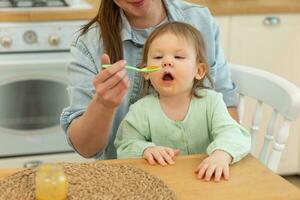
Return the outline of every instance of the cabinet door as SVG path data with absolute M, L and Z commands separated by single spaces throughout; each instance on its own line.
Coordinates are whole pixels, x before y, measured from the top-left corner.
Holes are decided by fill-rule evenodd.
M 232 16 L 230 42 L 229 46 L 230 50 L 230 61 L 233 63 L 243 64 L 255 67 L 269 71 L 283 77 L 299 86 L 300 86 L 300 20 L 300 14 L 286 14 L 284 15 L 256 15 Z M 299 173 L 299 145 L 300 123 L 300 118 L 292 126 L 290 130 L 290 135 L 288 139 L 287 144 L 282 157 L 279 170 L 279 174 L 286 174 Z
M 299 62 L 300 50 L 300 15 L 262 15 L 232 16 L 231 26 L 230 61 L 236 63 L 247 64 L 251 66 L 256 66 L 279 75 L 291 81 L 300 86 L 300 80 L 299 76 L 300 72 Z
M 216 16 L 215 18 L 217 23 L 219 26 L 220 33 L 219 40 L 220 38 L 220 43 L 224 51 L 224 53 L 227 59 L 229 59 L 229 32 L 230 20 L 230 16 Z

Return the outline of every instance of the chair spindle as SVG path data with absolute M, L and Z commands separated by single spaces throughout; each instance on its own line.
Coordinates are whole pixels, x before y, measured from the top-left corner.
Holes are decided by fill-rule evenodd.
M 245 95 L 241 94 L 239 94 L 239 101 L 237 109 L 238 111 L 239 118 L 240 120 L 239 119 L 240 124 L 243 124 L 244 115 L 245 103 Z
M 278 133 L 275 139 L 272 150 L 271 151 L 267 164 L 268 167 L 275 172 L 276 172 L 277 169 L 279 165 L 279 163 L 283 149 L 285 148 L 285 144 L 289 134 L 290 121 L 285 119 L 285 120 Z
M 256 136 L 259 130 L 262 116 L 262 108 L 263 102 L 259 100 L 258 99 L 256 106 L 256 108 L 255 113 L 253 118 L 252 123 L 250 130 L 251 136 L 251 153 L 254 154 L 256 145 Z
M 274 137 L 274 132 L 276 121 L 278 115 L 278 111 L 275 109 L 273 109 L 272 115 L 270 121 L 269 121 L 265 136 L 264 137 L 264 142 L 261 150 L 259 156 L 259 160 L 261 161 L 265 164 L 267 163 L 266 158 L 267 158 L 267 154 L 271 141 L 273 141 Z

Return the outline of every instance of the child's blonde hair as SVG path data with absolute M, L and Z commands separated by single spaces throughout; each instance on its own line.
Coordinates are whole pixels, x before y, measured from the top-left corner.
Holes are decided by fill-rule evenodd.
M 213 88 L 213 83 L 208 73 L 208 64 L 205 49 L 205 45 L 204 40 L 201 33 L 195 28 L 191 25 L 186 23 L 180 22 L 167 22 L 156 29 L 152 32 L 146 41 L 143 50 L 142 61 L 139 66 L 141 68 L 145 67 L 147 64 L 148 53 L 150 46 L 155 39 L 160 36 L 166 33 L 172 33 L 179 37 L 183 38 L 190 42 L 191 45 L 193 45 L 196 52 L 196 63 L 204 63 L 206 68 L 205 71 L 205 76 L 200 80 L 195 79 L 193 87 L 193 95 L 197 97 L 202 97 L 196 93 L 197 89 L 205 88 L 204 83 L 205 78 L 207 78 L 210 84 L 209 88 Z M 149 80 L 144 80 L 143 86 L 140 95 L 142 97 L 150 93 L 153 89 L 153 88 Z

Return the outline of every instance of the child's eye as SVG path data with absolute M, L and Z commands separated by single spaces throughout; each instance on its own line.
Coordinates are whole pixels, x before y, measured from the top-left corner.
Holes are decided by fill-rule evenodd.
M 161 59 L 163 57 L 161 56 L 154 56 L 153 59 Z
M 174 57 L 177 59 L 184 59 L 186 57 L 182 56 L 178 56 L 178 55 Z

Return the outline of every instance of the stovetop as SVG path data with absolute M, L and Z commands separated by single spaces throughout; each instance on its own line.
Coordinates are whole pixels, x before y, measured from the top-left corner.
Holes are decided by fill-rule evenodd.
M 0 0 L 0 8 L 23 8 L 42 7 L 67 7 L 69 6 L 67 2 L 64 0 Z

